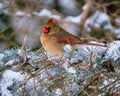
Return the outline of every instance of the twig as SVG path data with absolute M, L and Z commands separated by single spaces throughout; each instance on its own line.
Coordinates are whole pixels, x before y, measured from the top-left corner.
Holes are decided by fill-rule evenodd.
M 29 59 L 27 56 L 26 47 L 27 35 L 25 35 L 25 36 L 22 43 L 22 50 L 24 54 L 25 58 L 24 56 L 24 60 L 19 66 L 16 70 L 16 71 L 20 69 L 21 69 L 22 66 L 26 64 L 27 64 L 27 63 Z
M 67 85 L 68 91 L 68 96 L 71 96 L 71 92 L 70 91 L 71 87 L 70 89 L 70 83 L 68 81 Z
M 81 21 L 80 28 L 81 32 L 82 30 L 81 36 L 84 37 L 85 37 L 86 33 L 86 30 L 84 28 L 84 24 L 86 20 L 89 16 L 93 7 L 93 1 L 91 0 L 87 0 L 87 7 L 84 11 L 82 15 L 82 17 L 80 23 Z

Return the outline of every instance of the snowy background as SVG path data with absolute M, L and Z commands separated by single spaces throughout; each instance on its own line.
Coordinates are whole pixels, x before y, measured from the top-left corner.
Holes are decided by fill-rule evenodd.
M 0 96 L 119 96 L 120 94 L 120 5 L 120 1 L 118 0 L 84 0 L 0 0 L 0 62 Z M 84 46 L 77 49 L 73 51 L 72 55 L 69 58 L 69 49 L 65 48 L 65 57 L 59 57 L 49 53 L 44 50 L 41 46 L 39 39 L 41 33 L 41 29 L 43 25 L 49 18 L 54 18 L 60 26 L 72 34 L 83 37 L 88 38 L 93 38 L 98 41 L 94 43 L 98 43 L 108 46 L 104 48 L 97 46 Z

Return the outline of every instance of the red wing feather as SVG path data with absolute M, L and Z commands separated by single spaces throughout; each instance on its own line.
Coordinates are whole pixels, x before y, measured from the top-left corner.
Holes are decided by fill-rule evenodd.
M 69 38 L 65 39 L 61 39 L 57 41 L 60 43 L 71 44 L 79 43 L 77 44 L 82 44 L 86 45 L 95 46 L 107 47 L 108 48 L 107 46 L 99 44 L 91 43 L 85 43 L 77 39 Z
M 59 43 L 71 44 L 80 42 L 81 41 L 75 38 L 64 38 L 66 39 L 62 39 L 58 40 L 58 44 Z

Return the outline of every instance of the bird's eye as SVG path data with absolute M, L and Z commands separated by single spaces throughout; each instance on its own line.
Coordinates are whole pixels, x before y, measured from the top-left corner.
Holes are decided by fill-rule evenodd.
M 42 30 L 42 32 L 47 33 L 49 33 L 51 28 L 52 27 L 44 27 Z

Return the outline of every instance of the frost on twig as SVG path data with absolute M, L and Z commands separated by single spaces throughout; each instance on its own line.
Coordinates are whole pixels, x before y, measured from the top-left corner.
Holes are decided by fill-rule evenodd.
M 73 55 L 68 59 L 66 60 L 64 56 L 64 58 L 60 58 L 61 61 L 57 62 L 54 60 L 57 58 L 58 61 L 58 57 L 54 56 L 50 58 L 51 57 L 47 57 L 47 53 L 42 50 L 43 49 L 39 50 L 41 52 L 33 52 L 23 48 L 25 48 L 25 46 L 22 47 L 22 49 L 17 49 L 15 48 L 7 50 L 4 50 L 0 52 L 0 71 L 1 69 L 0 77 L 1 75 L 0 84 L 0 93 L 3 95 L 9 96 L 16 95 L 27 95 L 32 96 L 35 94 L 38 96 L 43 95 L 41 96 L 52 95 L 64 95 L 64 96 L 69 94 L 74 96 L 75 95 L 97 95 L 116 94 L 120 94 L 119 92 L 120 88 L 120 82 L 119 78 L 120 72 L 120 41 L 114 41 L 111 43 L 107 44 L 108 48 L 108 49 L 100 47 L 92 46 L 85 46 L 81 47 L 77 50 L 73 51 Z M 16 68 L 20 68 L 19 67 L 24 61 L 25 63 L 20 69 L 16 71 Z M 28 60 L 24 59 L 26 58 L 30 58 Z M 63 64 L 67 64 L 67 68 L 65 65 Z

